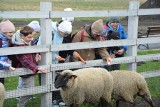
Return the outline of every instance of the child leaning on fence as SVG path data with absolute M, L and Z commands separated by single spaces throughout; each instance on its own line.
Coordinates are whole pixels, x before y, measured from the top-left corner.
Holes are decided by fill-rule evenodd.
M 32 21 L 27 26 L 29 26 L 30 27 L 33 28 L 34 31 L 33 31 L 33 35 L 36 35 L 40 33 L 40 25 L 38 21 Z M 20 76 L 18 80 L 18 86 L 17 86 L 17 89 L 19 89 L 22 88 L 22 78 Z M 36 54 L 36 62 L 40 61 L 41 60 L 41 57 L 39 53 Z M 35 42 L 37 42 L 36 39 L 33 40 L 32 45 L 36 45 L 36 43 Z M 16 65 L 17 62 L 16 61 L 13 61 L 13 63 L 11 64 Z M 20 30 L 17 31 L 16 34 L 19 34 L 20 33 Z M 40 76 L 41 74 L 38 74 L 39 75 L 39 79 L 40 79 Z M 35 37 L 34 37 L 35 38 Z
M 87 26 L 82 30 L 81 30 L 74 36 L 72 41 L 73 43 L 78 42 L 84 42 L 99 41 L 104 41 L 101 35 L 102 34 L 103 26 L 103 21 L 104 20 L 100 19 L 96 21 L 91 25 Z M 97 48 L 93 49 L 95 48 L 89 49 L 83 49 L 75 50 L 81 55 L 79 56 L 83 56 L 81 57 L 85 59 L 83 60 L 94 60 L 96 58 L 95 54 L 98 53 L 96 54 L 100 55 L 100 57 L 110 65 L 111 63 L 112 65 L 112 63 L 111 59 L 108 53 L 105 48 L 101 47 L 103 48 Z M 71 59 L 75 62 L 79 60 L 80 59 L 74 58 L 73 58 Z M 83 35 L 83 39 L 82 41 L 82 37 Z
M 15 31 L 15 27 L 11 21 L 10 23 L 10 21 L 6 19 L 4 20 L 0 23 L 0 48 L 5 48 L 9 47 L 11 37 L 13 36 L 13 32 Z M 8 57 L 7 55 L 2 55 L 4 56 L 0 56 L 0 70 L 7 70 L 5 69 L 11 70 L 15 70 L 15 68 L 11 66 L 11 62 Z M 4 85 L 4 78 L 0 78 L 0 83 L 1 81 Z
M 107 23 L 106 21 L 106 24 L 104 26 L 103 33 L 102 31 L 104 38 L 105 36 L 107 40 L 112 40 L 110 39 L 118 40 L 116 39 L 120 40 L 123 39 L 127 39 L 128 36 L 127 35 L 122 25 L 120 24 L 119 19 L 118 17 L 111 17 Z M 128 47 L 126 46 L 121 46 L 121 48 L 115 50 L 115 48 L 114 46 L 112 49 L 110 47 L 109 52 L 109 53 L 114 56 L 111 57 L 117 57 L 115 58 L 120 57 L 124 57 L 124 56 L 126 52 Z M 105 66 L 106 69 L 110 71 L 115 70 L 120 70 L 121 67 L 120 64 L 116 64 L 109 66 Z M 111 51 L 113 51 L 114 49 L 114 52 Z M 116 38 L 117 37 L 119 38 Z
M 19 54 L 15 55 L 16 59 L 15 57 L 17 63 L 16 67 L 19 68 L 27 68 L 31 70 L 32 70 L 33 74 L 25 75 L 21 75 L 22 79 L 22 88 L 24 88 L 33 87 L 34 85 L 34 75 L 37 74 L 38 71 L 41 71 L 43 73 L 48 73 L 46 72 L 48 71 L 43 68 L 39 66 L 37 66 L 36 57 L 35 59 L 35 54 L 33 53 L 29 53 L 25 54 Z M 33 45 L 31 43 L 33 39 L 34 33 L 33 34 L 34 30 L 31 27 L 27 26 L 23 26 L 25 27 L 22 27 L 19 33 L 14 34 L 14 36 L 12 38 L 12 45 L 13 43 L 14 47 L 25 46 L 29 46 Z M 17 107 L 26 107 L 24 106 L 28 103 L 27 102 L 31 96 L 30 95 L 28 96 L 22 96 L 19 100 L 18 105 L 17 103 Z

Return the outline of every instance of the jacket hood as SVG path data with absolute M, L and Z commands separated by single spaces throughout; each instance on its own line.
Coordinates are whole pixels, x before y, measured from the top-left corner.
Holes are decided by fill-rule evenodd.
M 13 45 L 14 44 L 19 45 L 25 44 L 30 45 L 25 42 L 24 41 L 20 36 L 20 30 L 18 30 L 13 36 L 11 41 Z

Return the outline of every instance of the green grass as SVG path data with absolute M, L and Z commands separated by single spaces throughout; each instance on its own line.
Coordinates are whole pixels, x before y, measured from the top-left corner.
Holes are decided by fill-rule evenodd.
M 101 1 L 97 0 L 44 0 L 43 1 L 44 2 L 52 2 L 52 8 L 53 6 L 52 10 L 63 10 L 65 8 L 70 7 L 74 9 L 72 10 L 102 10 L 119 9 L 124 9 L 128 8 L 128 4 L 130 0 L 118 0 L 120 1 L 114 0 L 99 0 Z M 9 10 L 9 11 L 13 10 L 17 10 L 21 11 L 26 10 L 38 10 L 40 9 L 39 4 L 40 6 L 40 1 L 41 1 L 43 0 L 40 0 L 33 0 L 35 1 L 29 0 L 1 0 L 0 5 L 0 10 L 3 11 Z

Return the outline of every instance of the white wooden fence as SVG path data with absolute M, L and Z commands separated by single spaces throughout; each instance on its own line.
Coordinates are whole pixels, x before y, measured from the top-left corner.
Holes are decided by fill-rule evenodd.
M 41 61 L 42 66 L 46 68 L 49 72 L 46 74 L 42 74 L 41 80 L 43 80 L 41 86 L 18 90 L 11 90 L 6 92 L 6 99 L 11 98 L 19 97 L 20 96 L 36 94 L 40 93 L 41 95 L 41 107 L 52 107 L 52 95 L 51 91 L 55 90 L 54 85 L 52 79 L 52 72 L 56 72 L 54 71 L 59 70 L 74 68 L 80 68 L 94 66 L 104 65 L 106 63 L 101 60 L 87 61 L 87 65 L 80 62 L 75 62 L 59 64 L 51 64 L 52 60 L 51 55 L 52 51 L 67 50 L 82 49 L 91 48 L 95 48 L 111 46 L 119 46 L 128 45 L 129 47 L 128 52 L 128 56 L 126 57 L 113 59 L 113 64 L 126 63 L 128 64 L 128 69 L 131 70 L 136 70 L 136 62 L 146 61 L 153 60 L 160 60 L 160 54 L 145 55 L 141 56 L 137 56 L 137 46 L 140 44 L 160 43 L 160 37 L 148 38 L 142 38 L 138 39 L 137 37 L 138 27 L 138 17 L 141 15 L 156 15 L 160 14 L 160 9 L 139 9 L 139 3 L 136 1 L 131 1 L 129 5 L 129 9 L 127 10 L 105 10 L 83 11 L 74 11 L 70 12 L 58 11 L 52 11 L 52 4 L 49 2 L 41 2 L 40 5 L 40 11 L 0 11 L 0 17 L 3 18 L 40 18 L 41 28 L 42 41 L 41 41 L 43 45 L 41 46 L 19 47 L 13 47 L 0 49 L 0 55 L 6 55 L 17 54 L 30 53 L 41 52 L 42 54 L 42 63 Z M 128 40 L 111 41 L 97 42 L 73 43 L 68 44 L 54 45 L 51 44 L 52 37 L 51 34 L 51 23 L 52 19 L 50 18 L 55 18 L 68 17 L 66 16 L 81 17 L 97 17 L 120 16 L 128 16 Z M 0 79 L 2 77 L 8 77 L 21 75 L 28 74 L 29 74 L 33 73 L 29 70 L 20 68 L 12 72 L 8 71 L 1 71 Z M 149 77 L 160 76 L 160 71 L 155 71 L 157 72 L 151 72 L 144 75 L 144 76 Z

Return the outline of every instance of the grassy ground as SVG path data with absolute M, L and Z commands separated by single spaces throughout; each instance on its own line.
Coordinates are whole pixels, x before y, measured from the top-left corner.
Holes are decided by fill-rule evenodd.
M 0 5 L 1 5 L 0 8 L 1 11 L 7 10 L 11 11 L 12 10 L 39 10 L 40 1 L 47 2 L 52 2 L 53 11 L 54 10 L 63 10 L 65 8 L 70 7 L 74 9 L 72 10 L 99 10 L 116 9 L 124 9 L 128 8 L 128 4 L 130 0 L 100 0 L 101 1 L 97 0 L 24 0 L 26 1 L 22 0 L 1 0 Z

